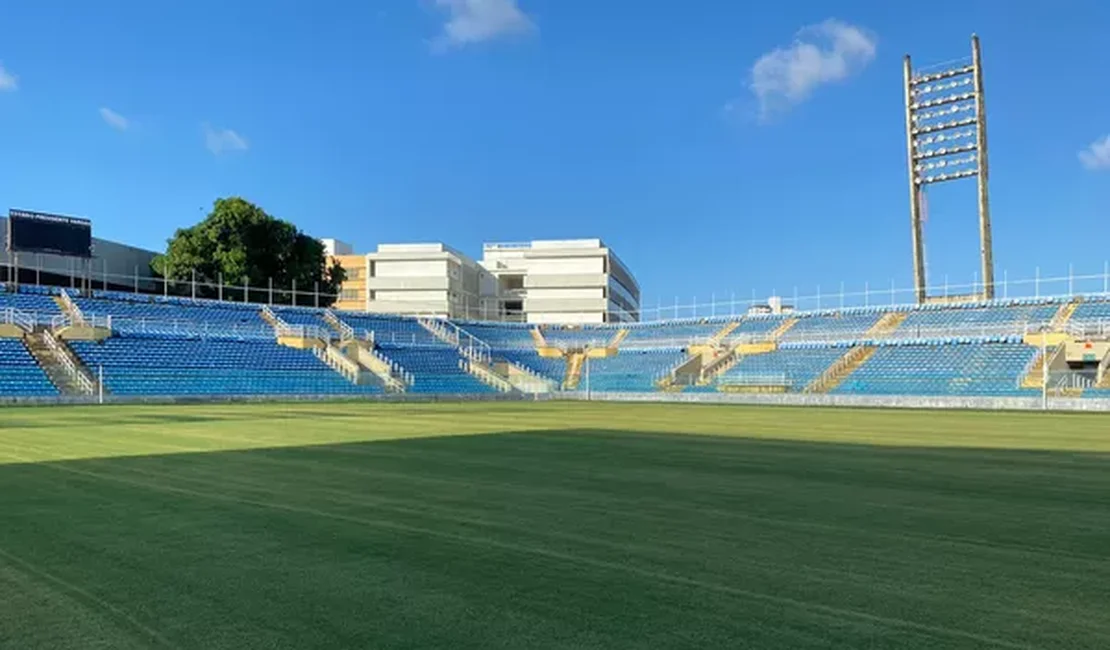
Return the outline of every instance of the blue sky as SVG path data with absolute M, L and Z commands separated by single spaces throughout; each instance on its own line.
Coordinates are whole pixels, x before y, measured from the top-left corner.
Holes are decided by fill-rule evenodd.
M 1110 231 L 1110 90 L 1105 81 L 1110 3 L 1068 2 L 1066 12 L 1028 3 L 966 2 L 903 3 L 802 1 L 773 5 L 716 0 L 681 3 L 638 0 L 421 0 L 150 3 L 146 1 L 105 0 L 95 3 L 9 3 L 0 19 L 0 205 L 89 216 L 96 235 L 160 249 L 175 228 L 192 224 L 218 196 L 240 194 L 317 236 L 337 236 L 366 251 L 381 242 L 441 240 L 479 257 L 481 242 L 593 236 L 604 238 L 639 275 L 647 305 L 692 297 L 811 292 L 817 287 L 909 286 L 911 276 L 900 59 L 908 51 L 920 65 L 966 56 L 972 31 L 983 39 L 992 169 L 991 187 L 997 267 L 1013 276 L 1062 275 L 1073 261 L 1078 272 L 1102 272 L 1105 246 L 1080 247 L 1083 241 L 1105 241 Z M 930 196 L 927 248 L 931 281 L 969 282 L 977 266 L 977 229 L 970 183 L 937 188 Z

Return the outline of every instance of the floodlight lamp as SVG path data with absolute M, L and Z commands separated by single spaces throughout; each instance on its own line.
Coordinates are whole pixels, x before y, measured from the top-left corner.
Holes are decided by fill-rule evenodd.
M 972 116 L 967 118 L 946 122 L 927 125 L 914 128 L 911 133 L 913 135 L 933 133 L 959 127 L 968 126 L 976 124 L 976 117 Z
M 966 101 L 975 98 L 974 92 L 964 92 L 931 99 L 915 103 L 911 107 L 912 110 L 916 110 L 949 104 L 956 102 Z
M 977 143 L 971 142 L 962 145 L 950 147 L 943 147 L 931 150 L 923 150 L 916 153 L 915 160 L 920 160 L 958 154 L 969 151 L 973 151 L 977 149 Z
M 922 163 L 915 165 L 915 171 L 927 171 L 935 169 L 944 169 L 950 167 L 956 167 L 967 164 L 974 163 L 977 159 L 975 154 L 964 158 L 950 159 L 944 159 L 933 162 L 926 163 Z
M 975 136 L 975 130 L 963 130 L 965 131 L 943 132 L 935 135 L 913 138 L 913 146 L 915 150 L 934 144 L 951 143 L 967 138 L 971 138 Z
M 947 83 L 940 83 L 933 85 L 928 85 L 918 88 L 913 91 L 914 96 L 920 96 L 935 92 L 955 89 L 964 86 L 973 84 L 973 79 L 969 76 L 961 79 L 957 79 Z
M 925 120 L 949 116 L 962 112 L 973 110 L 975 109 L 975 103 L 969 103 L 965 104 L 959 104 L 944 108 L 931 111 L 927 111 L 913 114 L 913 119 L 915 122 Z

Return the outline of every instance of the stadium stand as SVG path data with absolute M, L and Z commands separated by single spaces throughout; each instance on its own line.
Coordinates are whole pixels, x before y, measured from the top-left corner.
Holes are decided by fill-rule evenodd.
M 991 329 L 1001 327 L 1013 327 L 1025 324 L 1041 324 L 1050 322 L 1060 306 L 1052 299 L 1010 301 L 1009 304 L 991 305 L 984 303 L 973 303 L 961 305 L 942 305 L 938 304 L 926 305 L 911 311 L 901 326 L 903 331 L 928 333 L 943 329 L 964 328 L 971 334 L 977 329 Z
M 828 336 L 834 336 L 848 334 L 861 335 L 873 327 L 881 315 L 874 311 L 861 313 L 841 313 L 819 314 L 801 318 L 783 338 L 790 340 L 802 340 L 811 335 Z
M 546 378 L 556 381 L 561 381 L 565 375 L 566 365 L 564 358 L 547 358 L 539 356 L 535 351 L 529 351 L 513 349 L 503 349 L 494 351 L 493 355 L 495 359 L 500 358 L 528 369 Z
M 30 329 L 60 328 L 57 316 L 74 311 L 61 291 L 68 292 L 81 315 L 109 317 L 105 341 L 65 341 L 90 377 L 103 368 L 106 392 L 119 396 L 354 395 L 378 394 L 394 375 L 390 390 L 424 394 L 490 393 L 499 390 L 531 390 L 489 376 L 490 371 L 519 372 L 520 367 L 553 383 L 582 390 L 599 391 L 648 392 L 662 390 L 709 391 L 772 387 L 779 391 L 864 395 L 1020 396 L 1038 393 L 1042 364 L 1036 336 L 1047 331 L 1058 337 L 1110 329 L 1110 302 L 1105 295 L 1066 299 L 1029 299 L 899 308 L 865 308 L 807 313 L 692 319 L 639 324 L 566 327 L 467 321 L 437 323 L 404 317 L 106 292 L 81 297 L 69 290 L 28 287 L 0 291 L 0 314 L 9 314 L 0 342 L 0 396 L 54 396 L 60 393 L 21 338 Z M 1088 365 L 1066 394 L 1110 398 L 1110 374 Z M 378 362 L 336 345 L 339 330 L 362 339 L 356 345 L 377 350 Z M 281 340 L 269 314 L 288 325 L 315 326 L 297 341 Z M 590 357 L 587 368 L 580 350 L 585 346 L 610 348 L 606 357 Z M 475 337 L 479 348 L 456 349 L 452 333 Z M 686 374 L 681 383 L 659 381 L 680 366 Z
M 643 324 L 627 328 L 629 331 L 623 342 L 623 347 L 630 348 L 649 346 L 663 345 L 672 347 L 701 339 L 707 339 L 713 336 L 727 324 L 727 319 L 692 321 L 678 321 Z
M 444 346 L 445 344 L 420 324 L 416 319 L 390 316 L 359 314 L 348 312 L 335 312 L 337 317 L 353 329 L 357 337 L 362 338 L 371 333 L 375 341 L 383 344 L 429 346 Z
M 833 392 L 845 394 L 896 395 L 948 395 L 1013 396 L 1023 393 L 1016 380 L 1037 354 L 1037 349 L 1020 343 L 960 343 L 954 344 L 887 346 L 880 347 L 867 363 L 855 372 Z
M 541 328 L 543 336 L 550 345 L 567 348 L 606 347 L 618 331 L 618 328 L 607 326 L 581 327 L 570 327 L 549 326 Z
M 286 324 L 295 325 L 313 326 L 328 330 L 329 326 L 323 318 L 323 312 L 317 309 L 286 307 L 276 307 L 271 310 Z
M 510 323 L 482 323 L 471 321 L 461 321 L 456 324 L 465 332 L 485 342 L 495 350 L 533 349 L 535 344 L 532 334 L 533 326 Z
M 408 391 L 414 393 L 444 393 L 448 394 L 483 393 L 494 392 L 494 389 L 478 380 L 462 368 L 463 359 L 455 349 L 440 347 L 405 347 L 389 344 L 381 348 L 381 355 L 414 376 L 414 381 Z
M 49 397 L 58 395 L 58 392 L 20 339 L 0 338 L 0 397 Z
M 718 385 L 779 385 L 779 382 L 790 390 L 800 391 L 845 353 L 846 349 L 841 347 L 798 347 L 794 348 L 781 348 L 768 353 L 742 357 L 734 366 L 718 377 Z
M 1077 324 L 1086 325 L 1100 323 L 1110 323 L 1110 301 L 1104 299 L 1100 300 L 1087 300 L 1079 304 L 1072 315 L 1070 321 Z
M 93 298 L 76 297 L 72 300 L 86 316 L 111 316 L 113 331 L 123 334 L 167 336 L 203 336 L 208 338 L 263 339 L 272 337 L 272 331 L 259 317 L 259 305 L 211 301 L 187 301 L 183 299 L 140 296 L 110 292 L 96 292 Z
M 621 351 L 617 355 L 603 358 L 590 359 L 586 366 L 585 378 L 580 385 L 584 389 L 588 384 L 589 390 L 627 392 L 647 392 L 655 389 L 655 380 L 663 373 L 685 358 L 685 352 L 680 349 L 653 348 L 655 349 Z
M 102 369 L 105 388 L 115 395 L 179 395 L 312 395 L 378 393 L 382 390 L 374 384 L 356 385 L 345 380 L 307 350 L 297 350 L 269 342 L 143 336 L 139 337 L 119 336 L 101 342 L 73 341 L 68 344 L 88 367 Z
M 757 316 L 753 317 L 746 317 L 740 322 L 738 327 L 731 333 L 735 336 L 744 335 L 756 335 L 769 333 L 780 327 L 786 318 L 782 316 Z
M 60 315 L 60 309 L 49 291 L 40 289 L 36 287 L 24 289 L 17 293 L 8 291 L 0 284 L 0 310 L 7 308 L 15 309 L 34 316 L 37 321 L 48 324 L 52 316 Z

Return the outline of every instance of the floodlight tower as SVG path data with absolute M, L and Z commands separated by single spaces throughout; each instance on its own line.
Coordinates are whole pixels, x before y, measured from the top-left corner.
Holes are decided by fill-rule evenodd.
M 978 207 L 982 288 L 983 299 L 994 298 L 994 280 L 988 184 L 987 128 L 979 38 L 974 34 L 971 39 L 971 59 L 924 71 L 914 71 L 909 54 L 904 57 L 905 108 L 915 291 L 918 304 L 927 301 L 922 220 L 924 190 L 926 185 L 975 178 L 978 185 Z

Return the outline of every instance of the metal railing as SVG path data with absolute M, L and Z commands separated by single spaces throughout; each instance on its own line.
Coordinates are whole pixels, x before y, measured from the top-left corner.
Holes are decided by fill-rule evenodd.
M 1095 382 L 1089 378 L 1080 374 L 1071 372 L 1062 372 L 1060 373 L 1051 373 L 1049 377 L 1049 384 L 1052 392 L 1059 394 L 1069 390 L 1083 390 L 1095 387 Z
M 251 325 L 240 323 L 225 323 L 172 319 L 168 320 L 144 318 L 108 317 L 105 321 L 113 331 L 147 335 L 176 336 L 188 338 L 261 339 L 269 339 L 275 335 L 275 328 L 265 324 Z M 58 323 L 69 324 L 68 316 L 55 317 L 53 325 L 57 327 Z
M 77 385 L 83 394 L 91 396 L 96 393 L 97 385 L 82 369 L 71 356 L 68 349 L 56 339 L 48 329 L 42 332 L 44 342 L 62 366 L 70 380 Z
M 64 288 L 58 293 L 64 306 L 64 310 L 74 318 L 77 324 L 84 324 L 84 315 L 80 307 L 73 301 L 68 292 Z
M 543 384 L 549 388 L 554 387 L 558 382 L 539 373 L 528 367 L 506 359 L 504 362 L 517 369 L 518 371 L 527 375 L 535 381 Z
M 1110 336 L 1110 318 L 1090 321 L 1069 321 L 1063 331 L 1077 337 L 1095 337 Z
M 767 296 L 780 297 L 798 313 L 826 312 L 830 310 L 851 310 L 907 309 L 916 307 L 916 287 L 887 278 L 882 282 L 861 282 L 855 285 L 829 281 L 814 287 L 815 291 L 799 287 L 764 286 L 737 291 L 682 298 L 671 296 L 640 297 L 639 309 L 644 321 L 666 321 L 684 318 L 738 318 L 767 305 Z M 41 258 L 36 257 L 21 268 L 24 274 L 39 271 L 68 277 L 68 289 L 75 290 L 80 286 L 89 290 L 130 295 L 162 296 L 243 304 L 276 304 L 320 307 L 332 304 L 342 296 L 320 290 L 318 283 L 305 286 L 291 283 L 284 285 L 265 278 L 255 286 L 230 277 L 205 278 L 202 274 L 183 273 L 178 280 L 151 277 L 147 270 L 136 267 L 132 273 L 108 273 L 106 263 L 83 274 L 73 268 L 62 269 L 43 266 Z M 1083 271 L 1068 265 L 1051 274 L 1044 274 L 1039 267 L 1019 276 L 1002 269 L 993 286 L 997 300 L 988 302 L 976 298 L 984 293 L 984 282 L 974 276 L 951 281 L 942 275 L 926 291 L 933 300 L 952 300 L 963 295 L 968 303 L 1000 305 L 1019 300 L 1065 300 L 1078 295 L 1101 299 L 1110 298 L 1110 261 L 1101 267 L 1091 264 Z M 465 312 L 495 320 L 516 320 L 479 304 L 484 298 L 468 296 L 460 306 Z M 0 250 L 0 276 L 10 280 L 14 275 L 11 255 Z M 527 247 L 530 243 L 488 243 L 488 250 L 510 250 Z M 40 284 L 24 283 L 28 286 L 45 286 Z
M 356 337 L 354 329 L 349 324 L 344 321 L 332 310 L 328 308 L 323 315 L 323 319 L 336 329 L 340 334 L 340 340 L 344 342 L 352 340 Z
M 452 331 L 453 329 L 459 351 L 469 358 L 488 364 L 492 362 L 492 357 L 491 346 L 480 338 L 474 336 L 462 328 L 449 321 L 445 321 Z
M 352 383 L 359 384 L 361 373 L 361 367 L 358 363 L 342 354 L 338 349 L 330 344 L 324 347 L 313 347 L 312 350 L 314 355 L 323 362 Z
M 475 364 L 474 362 L 465 358 L 459 358 L 458 367 L 463 371 L 487 385 L 503 393 L 512 392 L 513 388 L 512 383 L 503 378 L 498 376 L 489 369 Z
M 430 317 L 418 317 L 417 322 L 437 338 L 450 345 L 458 347 L 460 344 L 460 337 L 458 333 L 458 328 L 456 325 L 454 331 L 447 328 L 444 320 Z
M 384 356 L 376 349 L 372 347 L 365 350 L 372 356 L 387 367 L 391 369 L 391 376 L 395 379 L 400 380 L 404 385 L 411 386 L 414 384 L 415 376 L 398 363 Z
M 36 320 L 33 315 L 13 308 L 6 308 L 0 311 L 0 323 L 13 325 L 19 328 L 25 332 L 30 332 L 33 330 Z
M 417 321 L 440 340 L 454 346 L 466 358 L 489 365 L 492 359 L 491 346 L 481 339 L 471 334 L 451 321 L 443 319 L 421 318 Z
M 315 325 L 293 324 L 288 323 L 272 310 L 269 305 L 264 305 L 261 311 L 263 318 L 271 323 L 274 334 L 280 337 L 315 339 L 328 342 L 336 338 L 335 333 L 326 328 Z
M 740 374 L 724 376 L 718 379 L 718 384 L 726 386 L 767 386 L 784 387 L 788 388 L 794 385 L 790 377 L 785 373 L 774 373 L 756 374 Z
M 293 325 L 282 322 L 274 327 L 278 336 L 287 337 L 309 339 L 317 339 L 323 341 L 330 341 L 336 338 L 336 334 L 323 327 L 312 325 Z

